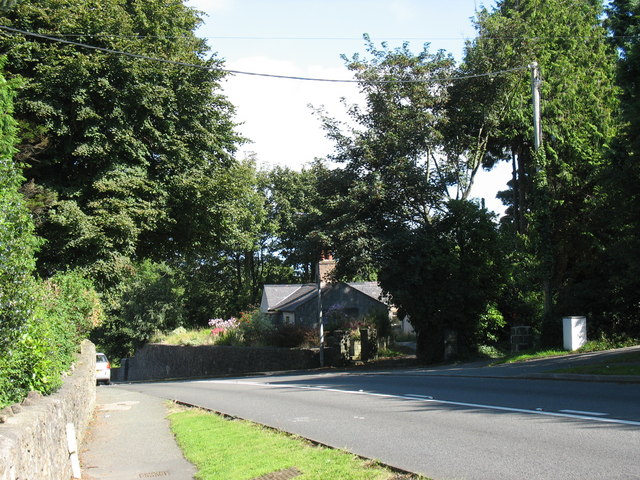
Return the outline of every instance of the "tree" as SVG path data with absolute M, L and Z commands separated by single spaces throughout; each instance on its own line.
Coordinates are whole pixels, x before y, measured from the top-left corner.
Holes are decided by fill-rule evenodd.
M 445 334 L 448 330 L 457 336 L 458 355 L 465 357 L 476 353 L 476 340 L 482 329 L 481 318 L 498 299 L 503 282 L 503 251 L 492 215 L 471 202 L 462 200 L 450 200 L 445 213 L 435 215 L 430 222 L 412 230 L 406 229 L 400 232 L 393 242 L 387 242 L 382 252 L 384 264 L 380 269 L 380 282 L 385 291 L 389 293 L 391 302 L 399 306 L 399 316 L 407 315 L 417 334 L 417 347 L 418 360 L 428 364 L 444 359 Z
M 364 59 L 357 55 L 346 63 L 355 74 L 365 98 L 365 107 L 351 106 L 349 112 L 357 127 L 345 134 L 335 122 L 325 118 L 325 128 L 336 144 L 336 152 L 332 159 L 343 163 L 345 167 L 334 174 L 339 180 L 331 198 L 333 212 L 327 222 L 332 248 L 338 256 L 338 275 L 350 277 L 373 273 L 402 315 L 408 315 L 418 334 L 418 359 L 427 362 L 442 360 L 444 353 L 444 332 L 448 329 L 458 332 L 461 355 L 471 352 L 481 319 L 500 291 L 502 280 L 499 264 L 500 248 L 496 227 L 487 211 L 465 200 L 476 168 L 469 162 L 446 155 L 443 133 L 446 129 L 449 80 L 453 72 L 453 60 L 442 52 L 431 55 L 426 47 L 415 56 L 406 45 L 394 50 L 378 50 L 370 42 L 367 47 L 372 59 Z
M 602 301 L 592 306 L 591 317 L 600 329 L 610 335 L 626 334 L 636 338 L 640 337 L 640 324 L 638 310 L 640 303 L 640 264 L 637 253 L 640 248 L 640 196 L 637 191 L 640 180 L 640 121 L 638 117 L 640 106 L 637 77 L 640 72 L 640 44 L 638 40 L 640 9 L 638 2 L 626 0 L 615 0 L 609 3 L 607 25 L 612 35 L 611 41 L 619 53 L 617 68 L 617 82 L 620 88 L 620 118 L 622 125 L 612 149 L 611 160 L 601 172 L 602 194 L 594 219 L 597 225 L 602 247 L 594 261 L 599 268 L 598 273 L 602 280 L 594 285 L 601 293 Z
M 40 272 L 46 275 L 66 266 L 78 266 L 90 271 L 105 290 L 119 281 L 118 265 L 131 259 L 173 254 L 186 243 L 181 212 L 187 199 L 182 179 L 189 176 L 213 176 L 233 162 L 231 156 L 240 140 L 233 130 L 233 106 L 220 94 L 221 62 L 214 57 L 205 61 L 206 43 L 193 34 L 200 21 L 198 15 L 180 1 L 101 1 L 59 2 L 36 0 L 18 4 L 2 18 L 3 25 L 118 51 L 196 65 L 191 67 L 102 52 L 25 35 L 2 36 L 0 48 L 9 57 L 9 75 L 23 77 L 26 83 L 16 104 L 16 117 L 20 123 L 22 140 L 17 157 L 27 165 L 26 174 L 40 198 L 49 199 L 37 231 L 48 240 L 39 258 Z
M 486 134 L 484 162 L 489 168 L 496 160 L 512 161 L 514 174 L 510 194 L 503 196 L 511 201 L 509 214 L 504 226 L 513 230 L 518 252 L 533 254 L 538 265 L 529 281 L 545 292 L 547 330 L 551 337 L 559 324 L 554 319 L 589 307 L 574 303 L 576 288 L 582 278 L 589 277 L 590 259 L 600 246 L 589 228 L 596 198 L 600 193 L 599 174 L 607 158 L 606 154 L 617 128 L 616 113 L 617 106 L 614 72 L 615 57 L 601 25 L 602 3 L 598 1 L 577 1 L 506 0 L 498 2 L 494 11 L 480 10 L 476 25 L 480 36 L 467 46 L 461 73 L 474 74 L 521 69 L 536 60 L 543 75 L 542 93 L 543 145 L 540 152 L 534 153 L 530 101 L 530 77 L 520 70 L 500 78 L 488 77 L 471 78 L 457 87 L 489 92 L 478 97 L 475 104 L 465 109 L 483 113 L 483 121 L 475 123 L 461 144 L 472 150 L 475 144 L 469 142 L 474 131 Z

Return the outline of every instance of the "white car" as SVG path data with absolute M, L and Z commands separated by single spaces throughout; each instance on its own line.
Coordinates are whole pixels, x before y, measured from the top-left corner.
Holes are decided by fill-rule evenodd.
M 111 366 L 106 355 L 102 353 L 96 353 L 96 385 L 101 383 L 110 384 L 110 370 Z

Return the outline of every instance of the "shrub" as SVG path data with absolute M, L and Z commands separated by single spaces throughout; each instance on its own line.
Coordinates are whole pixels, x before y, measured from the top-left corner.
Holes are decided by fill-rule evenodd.
M 232 328 L 223 331 L 214 337 L 214 345 L 235 346 L 240 346 L 244 343 L 241 331 L 237 328 Z
M 120 358 L 134 355 L 135 349 L 150 341 L 157 333 L 169 332 L 182 325 L 184 317 L 183 298 L 183 290 L 179 285 L 174 271 L 167 264 L 144 261 L 136 265 L 131 265 L 131 276 L 121 284 L 121 290 L 116 298 L 110 300 L 111 305 L 106 322 L 92 332 L 91 339 L 112 358 Z
M 275 327 L 267 315 L 256 309 L 251 312 L 240 314 L 239 327 L 242 333 L 245 345 L 252 346 L 263 346 L 267 345 L 275 330 Z
M 68 370 L 75 357 L 81 341 L 85 337 L 92 325 L 99 323 L 102 318 L 102 308 L 98 297 L 90 282 L 74 272 L 57 275 L 46 281 L 38 283 L 34 281 L 30 284 L 29 296 L 36 306 L 17 339 L 12 345 L 8 355 L 0 357 L 0 406 L 20 401 L 31 389 L 46 394 L 54 392 L 62 383 L 62 374 Z
M 306 346 L 316 346 L 319 342 L 315 329 L 299 325 L 289 324 L 282 324 L 275 327 L 270 339 L 269 344 L 276 347 L 287 348 L 296 348 Z
M 493 344 L 500 340 L 500 336 L 507 324 L 501 312 L 497 308 L 495 304 L 488 305 L 485 313 L 480 316 L 476 328 L 476 344 L 483 345 Z

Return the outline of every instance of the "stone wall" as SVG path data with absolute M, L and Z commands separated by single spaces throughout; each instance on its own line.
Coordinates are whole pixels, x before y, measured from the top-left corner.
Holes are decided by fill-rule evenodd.
M 72 477 L 72 465 L 67 437 L 67 424 L 72 423 L 75 428 L 77 443 L 81 443 L 94 409 L 96 396 L 95 381 L 95 346 L 86 340 L 82 345 L 81 352 L 70 376 L 66 378 L 61 389 L 55 394 L 45 397 L 33 392 L 23 402 L 4 409 L 0 412 L 0 480 L 65 480 Z
M 179 346 L 155 344 L 147 344 L 137 352 L 133 358 L 123 360 L 121 367 L 112 369 L 112 381 L 138 381 L 172 379 L 197 378 L 263 372 L 308 369 L 319 367 L 318 352 L 313 350 L 260 347 L 204 346 Z
M 532 327 L 528 326 L 516 326 L 511 328 L 511 353 L 518 353 L 528 349 L 532 348 L 533 344 L 533 336 Z

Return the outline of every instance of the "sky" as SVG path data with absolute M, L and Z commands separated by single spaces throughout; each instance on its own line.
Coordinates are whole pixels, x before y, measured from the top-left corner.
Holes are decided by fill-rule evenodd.
M 340 55 L 365 54 L 363 34 L 367 33 L 378 47 L 383 40 L 393 49 L 407 40 L 412 51 L 418 52 L 427 41 L 430 51 L 445 50 L 459 62 L 462 58 L 465 41 L 474 38 L 475 32 L 471 18 L 483 4 L 489 8 L 495 4 L 492 0 L 340 0 L 188 0 L 186 4 L 205 13 L 204 23 L 196 33 L 207 40 L 212 52 L 225 61 L 225 69 L 248 72 L 290 76 L 333 79 L 352 79 Z M 224 93 L 236 107 L 236 121 L 240 123 L 238 131 L 253 142 L 240 147 L 239 159 L 254 153 L 259 165 L 266 167 L 279 165 L 299 170 L 316 158 L 326 158 L 333 150 L 333 144 L 325 136 L 319 120 L 310 105 L 316 108 L 323 107 L 331 117 L 347 121 L 346 109 L 340 99 L 345 98 L 348 103 L 358 102 L 359 97 L 356 84 L 318 82 L 238 75 L 231 75 L 223 83 Z M 485 199 L 488 208 L 502 214 L 504 208 L 495 197 L 497 191 L 505 189 L 510 174 L 508 165 L 504 163 L 492 173 L 479 172 L 472 196 Z

